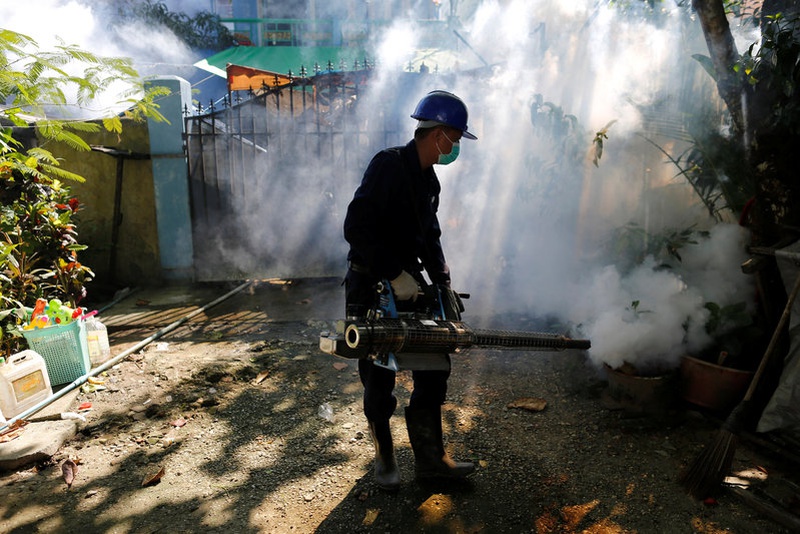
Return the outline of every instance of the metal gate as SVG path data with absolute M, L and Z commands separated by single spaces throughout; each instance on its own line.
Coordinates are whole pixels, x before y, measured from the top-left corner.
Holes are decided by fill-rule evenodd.
M 309 78 L 301 78 L 281 87 L 268 87 L 243 99 L 236 95 L 217 109 L 213 106 L 186 117 L 186 136 L 196 278 L 200 281 L 233 280 L 284 277 L 338 276 L 344 272 L 346 248 L 341 229 L 345 210 L 371 153 L 385 146 L 400 144 L 408 133 L 408 107 L 402 106 L 403 123 L 390 108 L 371 111 L 365 93 L 370 70 L 345 73 L 330 72 Z

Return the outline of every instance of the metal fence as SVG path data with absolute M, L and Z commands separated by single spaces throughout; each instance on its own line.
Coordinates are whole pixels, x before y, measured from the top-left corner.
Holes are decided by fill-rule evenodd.
M 345 73 L 333 72 L 295 79 L 290 84 L 241 95 L 236 93 L 217 106 L 186 113 L 186 141 L 192 210 L 196 276 L 199 281 L 236 280 L 258 278 L 328 276 L 343 274 L 346 250 L 341 234 L 344 212 L 371 153 L 382 147 L 400 143 L 408 128 L 386 108 L 371 113 L 363 91 L 370 74 L 367 70 Z

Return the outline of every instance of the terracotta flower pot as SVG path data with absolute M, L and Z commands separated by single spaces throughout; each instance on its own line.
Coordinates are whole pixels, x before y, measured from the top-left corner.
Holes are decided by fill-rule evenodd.
M 604 400 L 607 407 L 621 409 L 628 412 L 641 413 L 661 413 L 671 411 L 678 402 L 678 398 L 676 386 L 677 378 L 677 372 L 667 372 L 659 375 L 645 376 L 623 371 L 604 365 L 607 374 L 608 386 Z
M 680 368 L 681 384 L 681 395 L 683 399 L 693 404 L 716 411 L 730 411 L 742 399 L 754 373 L 723 366 L 689 356 L 683 356 Z

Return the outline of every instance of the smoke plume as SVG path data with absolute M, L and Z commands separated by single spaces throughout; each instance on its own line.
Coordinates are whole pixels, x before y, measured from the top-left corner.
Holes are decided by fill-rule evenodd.
M 436 169 L 443 186 L 440 215 L 445 253 L 452 270 L 454 289 L 471 293 L 464 318 L 471 323 L 523 317 L 543 317 L 592 340 L 591 362 L 616 367 L 626 362 L 643 368 L 674 367 L 682 354 L 707 347 L 708 301 L 721 306 L 753 300 L 752 282 L 739 270 L 746 233 L 734 224 L 718 224 L 708 216 L 696 195 L 652 143 L 675 155 L 686 149 L 686 102 L 715 100 L 714 85 L 690 55 L 707 53 L 698 24 L 689 20 L 672 1 L 660 2 L 656 14 L 643 1 L 639 16 L 623 15 L 619 3 L 578 0 L 497 0 L 440 2 L 437 18 L 452 23 L 439 37 L 456 51 L 457 61 L 429 58 L 430 76 L 410 88 L 397 82 L 416 50 L 428 48 L 432 37 L 414 16 L 423 3 L 404 14 L 404 2 L 370 3 L 363 9 L 335 0 L 316 9 L 341 17 L 362 17 L 371 10 L 385 10 L 393 24 L 370 44 L 377 57 L 377 69 L 356 103 L 365 124 L 379 114 L 395 116 L 410 140 L 415 122 L 409 116 L 416 102 L 430 89 L 446 89 L 462 97 L 470 108 L 469 126 L 480 140 L 463 142 L 458 162 Z M 167 34 L 147 28 L 111 29 L 88 4 L 52 1 L 45 10 L 38 1 L 35 29 L 24 3 L 0 9 L 5 27 L 31 34 L 45 44 L 53 34 L 105 55 L 134 56 L 137 67 L 189 64 L 188 53 Z M 253 227 L 245 230 L 259 245 L 277 250 L 327 249 L 343 258 L 346 251 L 340 229 L 347 205 L 360 179 L 360 172 L 338 178 L 332 187 L 324 165 L 306 153 L 301 172 L 318 177 L 319 185 L 297 192 L 287 185 L 261 192 L 276 201 L 270 206 L 290 231 L 275 231 L 254 216 Z M 652 240 L 663 232 L 690 228 L 709 231 L 708 237 L 684 246 L 669 266 L 653 251 L 623 263 L 623 250 L 612 246 L 615 231 L 633 222 Z M 269 169 L 290 181 L 296 169 Z M 362 150 L 363 169 L 372 155 Z

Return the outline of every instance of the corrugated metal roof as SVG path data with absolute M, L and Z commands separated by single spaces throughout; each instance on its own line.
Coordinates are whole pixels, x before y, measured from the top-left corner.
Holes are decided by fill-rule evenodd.
M 301 68 L 305 68 L 308 76 L 315 74 L 315 66 L 320 70 L 354 70 L 357 62 L 363 69 L 365 61 L 374 63 L 374 57 L 362 49 L 354 47 L 294 47 L 286 46 L 264 47 L 251 47 L 241 46 L 228 49 L 195 63 L 196 67 L 226 78 L 226 65 L 231 64 L 286 75 L 291 71 L 294 76 L 299 76 Z

